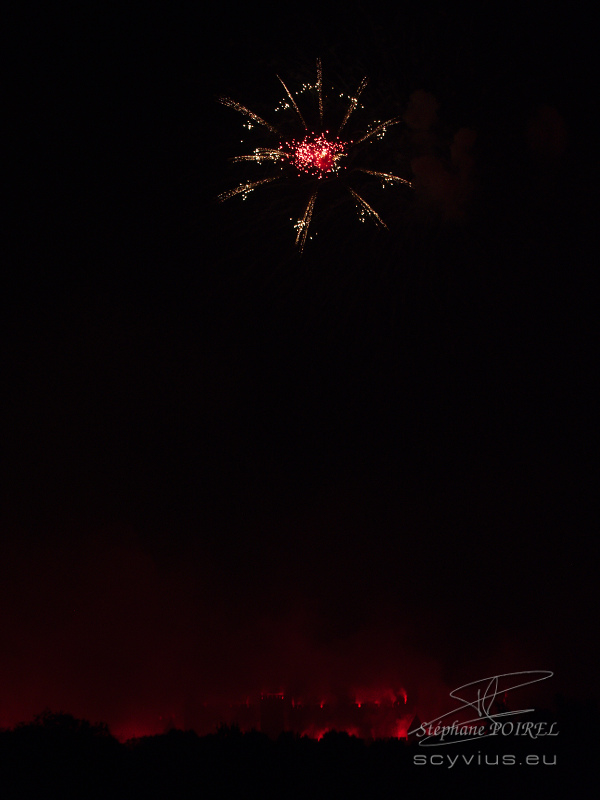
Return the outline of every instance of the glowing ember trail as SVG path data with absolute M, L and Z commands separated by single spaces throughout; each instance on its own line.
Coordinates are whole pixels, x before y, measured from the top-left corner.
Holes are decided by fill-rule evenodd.
M 317 193 L 315 190 L 310 198 L 304 214 L 303 218 L 296 223 L 297 234 L 296 243 L 300 245 L 301 250 L 303 249 L 306 239 L 314 205 L 316 199 Z
M 252 154 L 233 157 L 232 162 L 252 161 L 270 170 L 269 176 L 258 180 L 242 182 L 235 188 L 220 194 L 217 199 L 224 201 L 238 195 L 245 199 L 253 189 L 263 184 L 274 182 L 291 174 L 305 182 L 311 182 L 305 195 L 308 199 L 303 216 L 293 224 L 297 232 L 296 243 L 302 252 L 306 242 L 318 192 L 314 185 L 313 178 L 339 181 L 355 200 L 361 221 L 371 216 L 380 226 L 387 227 L 377 213 L 346 180 L 352 173 L 361 172 L 380 179 L 383 184 L 400 184 L 411 185 L 408 180 L 388 173 L 357 167 L 348 168 L 345 157 L 356 146 L 375 138 L 382 138 L 390 126 L 398 123 L 401 119 L 394 117 L 384 122 L 374 121 L 366 131 L 359 131 L 358 138 L 341 140 L 339 135 L 359 105 L 359 99 L 367 85 L 367 78 L 362 80 L 348 105 L 339 127 L 337 136 L 330 136 L 329 131 L 323 129 L 324 94 L 321 61 L 317 58 L 317 80 L 315 85 L 305 85 L 296 95 L 308 90 L 316 93 L 319 113 L 318 129 L 309 128 L 296 99 L 283 80 L 279 78 L 288 99 L 279 109 L 293 109 L 296 127 L 300 121 L 304 136 L 301 140 L 286 136 L 283 127 L 275 127 L 243 105 L 227 97 L 221 97 L 220 102 L 244 115 L 247 119 L 246 127 L 250 129 L 255 125 L 265 128 L 279 139 L 278 146 L 257 147 Z

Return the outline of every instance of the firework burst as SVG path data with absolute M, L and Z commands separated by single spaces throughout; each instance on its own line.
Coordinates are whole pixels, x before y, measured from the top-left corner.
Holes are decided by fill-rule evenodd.
M 236 187 L 219 195 L 220 202 L 240 194 L 244 199 L 258 186 L 292 176 L 303 179 L 300 183 L 305 187 L 308 181 L 308 199 L 302 216 L 294 225 L 297 232 L 296 245 L 303 251 L 308 236 L 308 232 L 319 190 L 325 182 L 336 180 L 347 190 L 355 202 L 361 220 L 370 217 L 380 226 L 387 227 L 379 215 L 359 192 L 348 183 L 351 173 L 360 172 L 378 178 L 383 185 L 400 184 L 410 187 L 410 181 L 390 173 L 350 166 L 352 150 L 367 141 L 383 137 L 388 128 L 400 122 L 400 118 L 391 118 L 384 122 L 375 121 L 357 139 L 340 137 L 359 104 L 359 99 L 367 85 L 367 78 L 363 79 L 349 102 L 341 123 L 334 134 L 324 128 L 324 97 L 321 62 L 317 58 L 317 82 L 313 85 L 303 85 L 302 90 L 315 90 L 318 100 L 319 123 L 316 129 L 309 127 L 294 97 L 282 79 L 278 78 L 284 89 L 287 99 L 281 108 L 293 110 L 296 123 L 302 127 L 301 137 L 288 136 L 278 127 L 270 123 L 246 107 L 228 97 L 220 97 L 219 101 L 224 105 L 231 108 L 246 116 L 248 129 L 255 126 L 264 127 L 273 136 L 278 138 L 277 146 L 256 148 L 251 154 L 234 157 L 233 162 L 250 161 L 260 164 L 269 162 L 277 167 L 276 174 L 260 179 L 241 183 Z

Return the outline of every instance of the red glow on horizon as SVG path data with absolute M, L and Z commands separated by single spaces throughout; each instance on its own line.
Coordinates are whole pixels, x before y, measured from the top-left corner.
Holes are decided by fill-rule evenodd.
M 390 688 L 372 687 L 363 687 L 354 690 L 355 700 L 356 705 L 360 708 L 362 704 L 369 703 L 377 706 L 384 705 L 393 705 L 401 700 L 403 704 L 407 704 L 408 699 L 406 690 L 402 687 L 396 691 Z
M 273 739 L 285 730 L 317 740 L 326 731 L 345 732 L 363 739 L 405 738 L 414 717 L 412 706 L 408 707 L 406 690 L 387 688 L 380 685 L 345 691 L 340 694 L 326 692 L 292 695 L 275 686 L 275 691 L 263 691 L 252 694 L 240 693 L 237 697 L 215 696 L 211 698 L 199 698 L 188 703 L 165 704 L 159 711 L 146 706 L 129 709 L 129 713 L 106 719 L 108 727 L 113 736 L 122 743 L 130 740 L 161 735 L 171 730 L 191 730 L 201 737 L 215 733 L 222 727 L 236 727 L 244 734 L 254 730 L 265 732 Z M 92 715 L 83 708 L 70 708 L 62 702 L 61 706 L 78 719 L 103 719 L 99 714 Z M 24 717 L 8 718 L 4 709 L 6 718 L 0 719 L 7 727 L 19 723 Z
M 148 736 L 158 735 L 164 733 L 164 726 L 159 722 L 154 726 L 140 723 L 135 721 L 132 721 L 113 726 L 110 730 L 112 734 L 119 742 L 123 743 L 130 740 L 142 738 Z

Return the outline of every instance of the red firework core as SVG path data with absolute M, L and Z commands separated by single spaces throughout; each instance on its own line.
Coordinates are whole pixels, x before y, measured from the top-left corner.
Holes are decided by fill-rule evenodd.
M 292 142 L 292 150 L 293 162 L 299 170 L 321 176 L 325 173 L 333 171 L 344 150 L 344 146 L 341 142 L 328 140 L 325 134 L 316 135 L 311 133 L 300 142 Z

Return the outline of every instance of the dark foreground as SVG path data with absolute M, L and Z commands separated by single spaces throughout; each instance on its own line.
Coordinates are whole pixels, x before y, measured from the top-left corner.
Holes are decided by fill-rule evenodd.
M 366 742 L 344 733 L 328 732 L 319 741 L 284 732 L 275 742 L 260 732 L 223 727 L 217 733 L 200 738 L 194 731 L 175 731 L 122 743 L 116 740 L 105 725 L 94 725 L 68 715 L 46 712 L 31 722 L 0 733 L 0 798 L 31 798 L 53 796 L 64 798 L 209 798 L 373 798 L 432 797 L 449 791 L 464 796 L 549 798 L 575 796 L 592 787 L 599 716 L 595 707 L 565 704 L 555 718 L 560 735 L 550 738 L 493 737 L 470 743 L 464 742 L 447 747 L 423 748 L 418 743 L 395 739 Z

